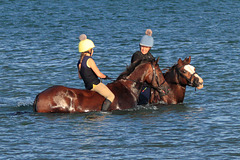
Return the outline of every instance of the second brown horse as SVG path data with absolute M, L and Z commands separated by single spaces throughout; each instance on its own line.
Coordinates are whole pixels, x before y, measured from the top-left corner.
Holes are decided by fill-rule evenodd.
M 158 103 L 163 104 L 161 103 L 170 104 L 175 104 L 182 103 L 184 99 L 185 96 L 186 86 L 196 87 L 198 89 L 202 89 L 203 87 L 203 80 L 195 71 L 195 67 L 191 65 L 190 64 L 191 60 L 191 56 L 188 57 L 190 58 L 186 58 L 183 60 L 179 58 L 178 62 L 169 69 L 167 71 L 164 75 L 165 80 L 164 84 L 169 86 L 169 92 L 168 94 L 163 96 L 158 93 L 154 91 L 152 91 L 150 102 L 151 103 Z
M 167 92 L 167 84 L 163 84 L 164 78 L 158 64 L 158 59 L 155 61 L 138 61 L 134 63 L 113 82 L 108 84 L 109 89 L 115 94 L 115 98 L 108 111 L 116 110 L 120 110 L 132 108 L 136 106 L 139 95 L 144 82 L 146 82 L 152 86 L 156 90 L 162 94 Z M 62 112 L 69 113 L 80 112 L 101 111 L 101 107 L 104 100 L 104 97 L 95 92 L 87 90 L 69 88 L 62 86 L 54 86 L 45 90 L 37 95 L 33 105 L 34 111 L 47 113 L 48 112 Z

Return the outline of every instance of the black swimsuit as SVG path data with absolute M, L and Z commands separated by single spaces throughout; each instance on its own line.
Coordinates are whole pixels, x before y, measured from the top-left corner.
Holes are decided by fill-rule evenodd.
M 91 90 L 93 88 L 93 84 L 96 85 L 98 85 L 100 82 L 100 80 L 99 80 L 97 75 L 96 75 L 92 69 L 87 66 L 87 62 L 89 58 L 93 58 L 90 56 L 85 56 L 82 61 L 81 66 L 81 68 L 79 72 L 85 84 L 85 88 L 89 90 Z M 80 60 L 79 59 L 77 66 L 79 67 Z

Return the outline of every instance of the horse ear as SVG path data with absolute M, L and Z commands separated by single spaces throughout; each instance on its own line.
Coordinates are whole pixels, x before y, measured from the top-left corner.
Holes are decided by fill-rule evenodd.
M 183 60 L 182 62 L 181 58 L 178 59 L 178 64 L 181 65 L 183 64 Z
M 188 63 L 189 61 L 189 65 L 191 61 L 191 56 L 189 56 Z
M 189 56 L 189 58 L 186 57 L 183 62 L 185 64 L 190 64 L 191 60 L 191 56 Z
M 191 60 L 191 56 L 188 57 L 190 58 L 185 58 L 185 60 L 184 60 L 186 64 L 190 64 Z
M 157 65 L 160 58 L 159 56 L 156 61 L 155 61 L 156 63 Z

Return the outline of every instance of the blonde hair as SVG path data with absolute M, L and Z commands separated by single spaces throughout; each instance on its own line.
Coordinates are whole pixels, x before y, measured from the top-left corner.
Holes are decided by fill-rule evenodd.
M 90 51 L 82 52 L 80 56 L 80 61 L 79 65 L 81 66 L 82 61 L 85 56 L 90 53 L 91 54 L 93 49 L 88 50 Z M 79 69 L 80 71 L 80 68 Z

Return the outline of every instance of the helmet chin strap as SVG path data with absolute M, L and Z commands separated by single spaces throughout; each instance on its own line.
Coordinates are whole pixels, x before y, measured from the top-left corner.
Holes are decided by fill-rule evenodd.
M 91 57 L 93 54 L 93 49 L 90 49 L 88 52 L 90 55 Z

